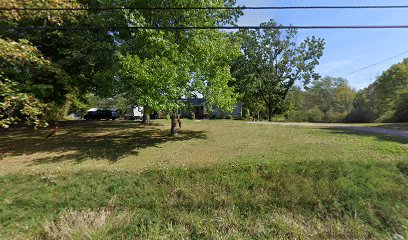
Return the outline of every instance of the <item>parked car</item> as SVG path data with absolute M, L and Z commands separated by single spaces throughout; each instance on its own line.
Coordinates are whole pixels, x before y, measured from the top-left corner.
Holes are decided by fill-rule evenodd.
M 125 119 L 130 120 L 142 120 L 143 118 L 143 107 L 139 107 L 135 106 L 136 107 L 129 107 L 126 112 L 125 117 Z
M 118 117 L 118 113 L 117 111 L 109 110 L 97 110 L 95 111 L 88 111 L 88 112 L 84 117 L 84 119 L 89 120 L 116 120 Z

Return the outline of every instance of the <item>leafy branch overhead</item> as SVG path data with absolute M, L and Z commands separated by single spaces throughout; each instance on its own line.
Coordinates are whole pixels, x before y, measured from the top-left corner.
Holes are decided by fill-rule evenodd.
M 43 117 L 46 110 L 46 105 L 42 103 L 37 99 L 33 96 L 26 93 L 20 92 L 17 86 L 17 83 L 7 79 L 4 76 L 0 75 L 0 128 L 7 128 L 13 125 L 21 123 L 31 126 L 38 127 L 48 126 Z

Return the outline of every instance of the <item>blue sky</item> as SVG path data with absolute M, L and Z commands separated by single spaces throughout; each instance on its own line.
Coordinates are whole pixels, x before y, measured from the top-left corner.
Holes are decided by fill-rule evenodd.
M 367 86 L 375 80 L 377 76 L 392 65 L 401 61 L 408 56 L 408 29 L 375 29 L 363 30 L 359 29 L 349 30 L 335 30 L 299 30 L 297 42 L 311 35 L 324 38 L 326 42 L 325 52 L 317 69 L 320 74 L 338 77 L 405 52 L 406 54 L 354 74 L 344 76 L 354 88 L 361 89 Z M 258 25 L 262 22 L 266 22 L 271 18 L 283 25 L 404 25 L 408 25 L 408 9 L 355 9 L 351 10 L 341 9 L 333 10 L 246 10 L 244 15 L 239 20 L 239 25 Z M 406 0 L 385 1 L 381 0 L 366 0 L 354 1 L 346 0 L 338 1 L 316 0 L 307 1 L 295 0 L 238 0 L 238 5 L 253 6 L 279 6 L 354 5 L 407 5 Z

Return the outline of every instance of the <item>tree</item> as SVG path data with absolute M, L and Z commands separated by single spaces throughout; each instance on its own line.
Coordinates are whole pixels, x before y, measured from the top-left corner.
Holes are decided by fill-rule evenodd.
M 313 85 L 307 89 L 306 93 L 307 97 L 307 103 L 311 109 L 314 106 L 318 107 L 325 115 L 331 111 L 339 113 L 346 113 L 350 111 L 352 107 L 352 103 L 354 99 L 355 95 L 354 90 L 349 87 L 346 79 L 340 78 L 335 78 L 327 76 L 326 77 L 313 81 Z
M 396 102 L 395 111 L 394 117 L 397 122 L 408 122 L 408 91 L 400 94 Z
M 237 84 L 244 94 L 254 95 L 259 96 L 268 108 L 268 116 L 269 120 L 282 109 L 285 98 L 297 80 L 302 80 L 304 85 L 307 85 L 311 80 L 320 77 L 314 71 L 315 66 L 319 64 L 319 60 L 323 53 L 324 45 L 324 40 L 319 38 L 312 37 L 306 39 L 297 46 L 295 38 L 297 33 L 295 29 L 290 29 L 284 32 L 278 29 L 266 29 L 262 30 L 240 30 L 239 35 L 242 40 L 242 44 L 241 49 L 243 54 L 234 66 L 234 76 L 239 80 Z M 277 25 L 275 21 L 271 20 L 260 25 L 273 27 Z
M 105 96 L 112 95 L 113 78 L 117 61 L 117 51 L 118 45 L 110 31 L 63 31 L 57 30 L 49 31 L 1 30 L 0 35 L 1 42 L 0 52 L 6 52 L 6 65 L 0 66 L 1 70 L 9 79 L 24 84 L 21 91 L 31 94 L 41 101 L 55 106 L 54 110 L 63 112 L 67 114 L 71 107 L 72 103 L 81 101 L 83 95 L 90 92 Z M 121 11 L 99 11 L 95 12 L 85 11 L 0 11 L 0 25 L 17 26 L 47 26 L 78 25 L 82 26 L 115 25 L 125 25 Z M 88 5 L 94 7 L 101 6 L 102 2 L 109 2 L 104 0 L 88 0 L 66 1 L 57 0 L 41 1 L 24 1 L 10 0 L 5 7 L 26 8 L 82 8 Z M 30 48 L 35 48 L 36 53 L 40 58 L 49 62 L 54 69 L 52 72 L 26 65 L 9 61 L 11 59 L 21 57 L 10 51 L 10 46 L 22 53 L 26 49 L 32 52 Z M 30 74 L 25 74 L 27 69 L 31 70 Z M 58 71 L 58 76 L 54 73 Z
M 367 88 L 360 90 L 354 102 L 354 108 L 349 117 L 350 121 L 359 121 L 368 122 L 377 121 L 381 122 L 398 121 L 402 121 L 404 113 L 404 109 L 405 95 L 408 90 L 408 59 L 404 59 L 403 62 L 393 65 L 379 76 L 374 83 L 370 84 Z
M 239 54 L 238 45 L 233 40 L 230 34 L 216 30 L 196 30 L 161 31 L 143 30 L 133 32 L 131 38 L 123 44 L 122 69 L 119 82 L 122 91 L 133 104 L 144 106 L 146 112 L 163 110 L 171 114 L 171 134 L 176 134 L 176 125 L 177 111 L 182 108 L 184 104 L 180 99 L 193 97 L 200 92 L 206 99 L 208 105 L 216 105 L 220 108 L 225 109 L 231 108 L 236 98 L 232 88 L 227 85 L 233 79 L 230 73 L 230 64 Z M 219 24 L 233 23 L 240 11 L 222 10 L 212 10 L 211 12 L 201 11 L 175 11 L 158 14 L 154 12 L 131 12 L 128 17 L 129 25 L 148 26 L 213 26 Z M 232 0 L 204 1 L 180 0 L 171 2 L 171 7 L 184 6 L 207 6 L 218 7 L 233 6 L 236 2 Z M 168 2 L 159 1 L 145 2 L 136 2 L 136 6 L 153 7 L 168 7 Z

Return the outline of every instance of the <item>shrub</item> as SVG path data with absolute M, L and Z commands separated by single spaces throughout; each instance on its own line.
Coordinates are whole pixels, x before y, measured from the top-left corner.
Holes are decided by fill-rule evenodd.
M 325 115 L 320 109 L 316 108 L 313 108 L 307 111 L 307 120 L 310 122 L 322 122 L 325 116 Z
M 347 115 L 346 113 L 334 112 L 330 111 L 326 113 L 323 118 L 323 122 L 332 123 L 344 122 L 345 119 Z
M 286 116 L 287 121 L 292 122 L 303 122 L 308 121 L 307 115 L 305 111 L 297 110 L 293 110 L 291 111 L 287 111 L 289 112 L 285 113 L 285 118 Z
M 277 115 L 273 117 L 272 121 L 275 122 L 285 122 L 286 120 L 285 116 L 283 115 Z

